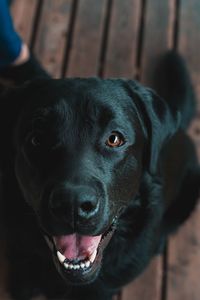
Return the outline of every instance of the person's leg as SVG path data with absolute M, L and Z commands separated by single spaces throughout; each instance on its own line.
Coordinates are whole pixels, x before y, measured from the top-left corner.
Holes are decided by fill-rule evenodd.
M 19 36 L 14 29 L 8 6 L 8 0 L 0 0 L 0 78 L 7 79 L 17 84 L 22 83 L 25 81 L 33 79 L 37 77 L 50 77 L 46 72 L 40 65 L 37 61 L 30 53 L 28 47 L 22 40 Z
M 14 62 L 14 61 L 20 54 L 22 47 L 22 41 L 18 34 L 14 31 L 12 20 L 9 11 L 7 0 L 1 0 L 0 3 L 0 70 L 4 67 Z

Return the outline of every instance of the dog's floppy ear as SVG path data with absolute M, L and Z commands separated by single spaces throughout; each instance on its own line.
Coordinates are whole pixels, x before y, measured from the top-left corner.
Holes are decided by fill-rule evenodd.
M 161 98 L 152 90 L 148 88 L 144 87 L 137 82 L 132 80 L 126 80 L 125 83 L 126 89 L 129 95 L 132 99 L 139 119 L 143 130 L 145 135 L 147 139 L 147 151 L 145 151 L 145 159 L 147 162 L 148 167 L 151 174 L 155 174 L 156 173 L 159 155 L 162 148 L 165 144 L 168 139 L 174 135 L 177 130 L 180 123 L 180 114 L 178 111 L 173 115 L 167 103 Z
M 12 162 L 14 157 L 13 148 L 13 131 L 15 127 L 16 121 L 21 110 L 22 104 L 24 100 L 20 95 L 21 88 L 4 87 L 0 85 L 0 168 L 1 172 L 7 170 L 10 166 Z

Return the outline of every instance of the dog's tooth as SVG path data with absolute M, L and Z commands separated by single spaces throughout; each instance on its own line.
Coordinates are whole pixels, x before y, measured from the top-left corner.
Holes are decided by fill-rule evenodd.
M 75 269 L 79 269 L 81 267 L 79 265 L 75 265 L 74 268 Z
M 69 269 L 69 264 L 68 263 L 64 263 L 64 267 L 67 269 Z
M 88 268 L 90 265 L 90 261 L 86 261 L 88 262 L 85 262 L 85 266 Z
M 59 259 L 60 263 L 63 263 L 65 260 L 66 259 L 64 255 L 63 255 L 58 251 L 57 252 L 58 261 Z
M 73 264 L 69 264 L 69 269 L 73 269 L 74 268 Z
M 64 266 L 66 269 L 77 270 L 81 268 L 83 268 L 81 269 L 87 268 L 89 267 L 91 263 L 93 263 L 95 259 L 97 254 L 97 250 L 95 250 L 89 258 L 90 259 L 84 262 L 79 263 L 81 264 L 76 264 L 70 263 L 70 264 L 66 262 L 65 263 L 66 258 L 65 256 L 58 251 L 57 250 L 57 255 L 58 259 L 60 262 L 60 263 L 64 264 Z
M 95 259 L 97 254 L 97 250 L 95 250 L 91 255 L 89 258 L 89 260 L 92 264 L 93 263 Z
M 85 268 L 85 263 L 81 263 L 80 266 L 82 269 Z

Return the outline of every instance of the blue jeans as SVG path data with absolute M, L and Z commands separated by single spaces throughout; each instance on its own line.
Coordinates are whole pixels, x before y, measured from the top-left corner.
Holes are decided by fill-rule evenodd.
M 13 25 L 11 16 L 9 11 L 8 2 L 7 0 L 0 0 L 0 69 L 1 69 L 13 62 L 19 55 L 21 50 L 22 45 L 22 41 L 18 34 L 15 31 Z

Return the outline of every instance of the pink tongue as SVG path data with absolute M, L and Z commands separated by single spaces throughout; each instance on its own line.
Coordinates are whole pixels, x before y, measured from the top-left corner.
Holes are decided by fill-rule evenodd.
M 97 249 L 100 242 L 101 238 L 102 235 L 96 236 L 83 236 L 76 234 L 71 234 L 73 235 L 69 235 L 53 237 L 57 250 L 61 252 L 66 258 L 70 260 L 77 259 L 83 259 L 89 256 Z

